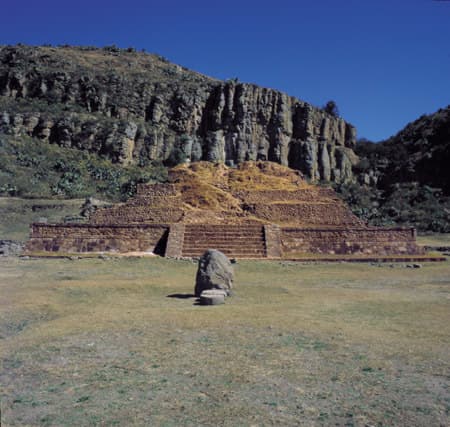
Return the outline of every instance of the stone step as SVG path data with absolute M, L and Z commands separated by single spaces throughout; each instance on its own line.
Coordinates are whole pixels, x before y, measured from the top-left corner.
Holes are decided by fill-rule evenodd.
M 182 256 L 191 257 L 200 257 L 207 249 L 216 249 L 222 252 L 229 257 L 248 258 L 253 258 L 258 259 L 266 257 L 264 229 L 259 225 L 244 226 L 240 225 L 212 225 L 208 226 L 202 225 L 187 225 L 185 228 Z
M 205 238 L 206 239 L 198 238 L 185 238 L 184 241 L 185 243 L 189 242 L 195 244 L 205 242 L 205 243 L 212 242 L 229 243 L 233 243 L 241 245 L 252 244 L 264 244 L 264 240 L 262 239 L 239 239 L 217 238 L 209 238 L 211 239 Z
M 185 230 L 186 235 L 187 234 L 206 234 L 210 235 L 219 234 L 245 235 L 264 235 L 264 232 L 261 230 L 229 230 L 225 229 L 221 230 L 205 230 L 199 229 L 197 230 Z
M 232 239 L 185 239 L 183 243 L 192 245 L 205 244 L 218 244 L 225 245 L 229 244 L 230 245 L 242 247 L 249 246 L 264 246 L 264 241 L 260 240 L 245 240 L 239 241 Z
M 255 236 L 263 236 L 264 234 L 263 232 L 259 231 L 247 231 L 219 230 L 211 231 L 207 230 L 187 231 L 185 229 L 185 234 L 190 235 L 229 235 L 242 236 L 246 235 Z
M 217 246 L 222 248 L 233 249 L 259 249 L 264 249 L 265 247 L 266 246 L 261 243 L 256 245 L 237 245 L 232 242 L 202 242 L 194 244 L 186 243 L 183 244 L 183 248 L 201 248 Z
M 243 244 L 246 242 L 265 242 L 265 239 L 263 237 L 253 236 L 238 237 L 232 236 L 184 236 L 184 241 L 215 241 L 234 242 L 238 242 Z
M 242 247 L 249 246 L 264 246 L 264 240 L 245 240 L 239 241 L 232 239 L 186 239 L 182 242 L 186 245 L 188 244 L 191 245 L 206 244 L 206 245 L 210 244 L 214 244 L 229 245 Z
M 202 227 L 196 227 L 194 228 L 186 226 L 185 229 L 187 231 L 191 231 L 195 232 L 200 231 L 207 231 L 212 232 L 221 231 L 242 232 L 253 232 L 251 233 L 259 232 L 263 232 L 263 227 L 250 228 L 246 227 L 206 227 L 208 226 Z
M 184 240 L 191 240 L 195 239 L 210 240 L 214 239 L 239 240 L 246 241 L 244 240 L 265 241 L 265 236 L 248 235 L 244 235 L 222 234 L 210 234 L 212 235 L 204 234 L 196 234 L 188 235 L 184 234 Z
M 242 251 L 223 248 L 213 248 L 207 247 L 205 248 L 200 248 L 187 250 L 183 249 L 182 253 L 183 255 L 188 254 L 193 254 L 202 255 L 206 250 L 211 249 L 215 249 L 220 251 L 227 255 L 227 254 L 244 255 L 255 255 L 255 254 L 264 256 L 266 251 L 262 250 L 256 250 L 248 251 L 242 250 Z
M 214 233 L 202 232 L 197 232 L 195 233 L 185 233 L 186 236 L 192 237 L 196 237 L 201 236 L 209 238 L 214 237 L 222 237 L 226 236 L 229 237 L 244 238 L 253 237 L 261 239 L 264 238 L 264 234 L 260 233 L 240 233 L 218 232 Z
M 237 224 L 186 224 L 186 229 L 205 229 L 203 228 L 212 229 L 217 229 L 221 228 L 226 229 L 261 229 L 264 227 L 261 225 Z
M 255 230 L 230 230 L 226 229 L 220 230 L 211 230 L 199 228 L 198 230 L 194 230 L 184 229 L 185 233 L 192 234 L 204 233 L 213 234 L 224 234 L 222 233 L 231 234 L 264 234 L 264 233 L 261 229 Z
M 266 257 L 265 253 L 260 254 L 256 254 L 236 253 L 232 252 L 234 253 L 224 253 L 227 257 L 232 258 L 237 258 L 256 259 L 265 259 Z M 181 256 L 183 257 L 190 258 L 200 258 L 203 254 L 205 252 L 199 252 L 187 253 L 183 252 Z
M 208 248 L 215 249 L 213 248 L 219 249 L 221 248 L 225 250 L 251 251 L 256 251 L 260 250 L 264 252 L 265 248 L 263 245 L 253 246 L 239 246 L 223 244 L 205 243 L 206 244 L 196 245 L 183 245 L 183 249 L 188 250 L 197 250 L 205 248 L 208 249 Z
M 220 251 L 229 258 L 266 258 L 266 254 L 263 252 L 250 252 L 252 253 L 244 252 L 230 252 Z M 181 256 L 186 257 L 200 257 L 206 252 L 204 251 L 199 251 L 197 252 L 182 252 Z
M 236 242 L 240 244 L 245 244 L 246 242 L 253 243 L 264 243 L 265 239 L 261 237 L 250 236 L 244 238 L 240 237 L 236 238 L 232 236 L 184 236 L 184 241 L 197 242 L 203 241 L 206 242 L 216 241 L 225 242 Z
M 196 245 L 194 246 L 183 246 L 182 250 L 185 251 L 197 251 L 201 249 L 216 249 L 222 251 L 227 250 L 225 251 L 252 252 L 259 252 L 257 251 L 264 252 L 265 250 L 266 249 L 262 246 L 246 247 L 245 248 L 238 246 L 213 245 Z

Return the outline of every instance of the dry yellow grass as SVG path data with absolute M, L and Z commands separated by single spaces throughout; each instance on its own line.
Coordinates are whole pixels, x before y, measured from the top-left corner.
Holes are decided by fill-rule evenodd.
M 314 189 L 314 187 L 306 182 L 298 172 L 272 162 L 245 162 L 234 168 L 230 168 L 221 163 L 213 164 L 209 162 L 196 162 L 188 165 L 184 164 L 171 169 L 169 173 L 169 180 L 177 186 L 182 196 L 183 205 L 186 211 L 185 221 L 211 223 L 224 221 L 231 223 L 243 221 L 260 222 L 264 220 L 253 215 L 243 209 L 242 202 L 237 195 L 240 192 L 275 190 L 293 191 L 301 189 Z M 297 203 L 293 201 L 283 201 L 287 204 Z
M 422 235 L 418 236 L 417 240 L 420 245 L 440 247 L 450 247 L 450 233 L 434 233 L 436 234 L 432 234 Z
M 450 263 L 425 264 L 422 269 L 409 269 L 402 265 L 302 264 L 287 262 L 240 262 L 236 267 L 235 295 L 224 306 L 199 307 L 189 295 L 193 290 L 196 265 L 191 262 L 152 258 L 82 259 L 74 261 L 58 259 L 24 260 L 11 258 L 0 260 L 2 387 L 2 426 L 38 425 L 164 425 L 168 426 L 317 425 L 447 425 L 449 414 Z
M 187 165 L 183 164 L 171 169 L 169 177 L 172 182 L 183 183 L 189 183 L 191 179 L 198 183 L 202 183 L 210 187 L 215 190 L 220 189 L 224 189 L 234 192 L 243 190 L 247 191 L 270 190 L 284 190 L 293 191 L 305 188 L 314 188 L 314 186 L 307 183 L 298 172 L 281 165 L 271 162 L 249 162 L 242 163 L 235 168 L 230 168 L 220 163 L 215 164 L 208 162 L 197 162 Z
M 245 162 L 239 168 L 230 170 L 229 177 L 229 184 L 232 191 L 236 191 L 243 190 L 247 191 L 264 190 L 290 190 L 294 191 L 299 189 L 308 188 L 315 188 L 306 182 L 301 176 L 299 172 L 272 162 Z
M 191 77 L 196 77 L 213 82 L 217 79 L 193 71 L 187 70 L 177 65 L 168 63 L 168 61 L 158 55 L 152 54 L 145 54 L 121 50 L 120 54 L 108 52 L 102 49 L 88 50 L 80 50 L 73 47 L 59 48 L 39 46 L 40 52 L 59 57 L 63 61 L 70 65 L 74 63 L 79 65 L 88 69 L 93 69 L 97 73 L 101 71 L 108 72 L 112 70 L 116 72 L 139 73 L 146 75 L 147 79 L 152 78 L 167 79 L 167 72 L 168 68 L 173 70 L 181 75 L 185 73 Z

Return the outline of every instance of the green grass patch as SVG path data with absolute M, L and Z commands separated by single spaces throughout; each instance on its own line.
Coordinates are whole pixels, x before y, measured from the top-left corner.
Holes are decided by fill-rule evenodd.
M 427 265 L 421 269 L 393 268 L 354 264 L 307 264 L 241 261 L 236 266 L 235 294 L 219 307 L 198 307 L 194 298 L 168 298 L 172 295 L 193 292 L 196 263 L 156 258 L 67 259 L 0 259 L 0 326 L 27 323 L 0 339 L 2 366 L 0 373 L 3 422 L 7 425 L 187 425 L 347 425 L 445 425 L 448 418 L 449 386 L 448 369 L 450 263 L 446 262 Z

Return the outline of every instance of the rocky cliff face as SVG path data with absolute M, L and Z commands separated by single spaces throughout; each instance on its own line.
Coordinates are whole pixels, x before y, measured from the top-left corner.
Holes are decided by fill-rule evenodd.
M 204 160 L 224 162 L 231 164 L 251 160 L 270 160 L 301 171 L 314 181 L 348 182 L 353 180 L 352 167 L 358 160 L 353 150 L 356 140 L 356 130 L 350 124 L 304 102 L 277 91 L 234 81 L 218 81 L 170 63 L 159 56 L 114 48 L 94 49 L 96 48 L 6 46 L 0 48 L 0 132 L 19 138 L 26 135 L 66 147 L 93 152 L 122 164 L 143 164 L 152 160 L 166 161 L 174 158 L 193 161 Z

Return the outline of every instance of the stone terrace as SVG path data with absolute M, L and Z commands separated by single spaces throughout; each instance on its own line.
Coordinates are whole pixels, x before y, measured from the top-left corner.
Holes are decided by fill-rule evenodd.
M 88 224 L 70 225 L 66 224 L 54 225 L 34 224 L 27 251 L 91 252 L 109 251 L 126 252 L 135 251 L 164 253 L 168 256 L 181 257 L 198 257 L 207 249 L 218 249 L 230 257 L 245 258 L 271 258 L 304 256 L 310 254 L 381 256 L 422 254 L 423 250 L 416 245 L 414 229 L 395 229 L 369 228 L 349 210 L 332 189 L 309 185 L 297 172 L 277 164 L 266 162 L 247 162 L 234 169 L 218 164 L 199 162 L 188 166 L 179 166 L 170 171 L 168 184 L 143 184 L 138 186 L 137 195 L 125 203 L 98 209 L 91 217 Z

